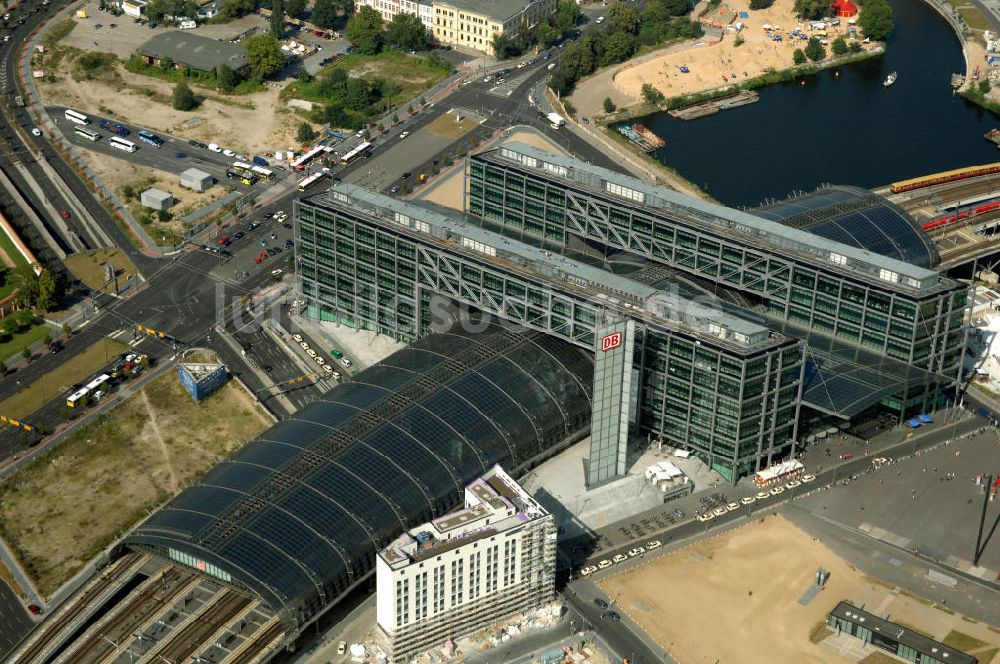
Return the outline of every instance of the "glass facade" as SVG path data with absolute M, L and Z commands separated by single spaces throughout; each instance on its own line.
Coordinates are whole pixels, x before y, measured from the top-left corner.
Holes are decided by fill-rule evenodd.
M 650 205 L 641 196 L 612 193 L 612 184 L 587 173 L 578 176 L 587 183 L 556 174 L 535 157 L 534 163 L 493 150 L 472 156 L 467 165 L 467 210 L 502 228 L 504 233 L 533 242 L 545 241 L 565 246 L 580 240 L 634 253 L 746 294 L 758 300 L 771 319 L 808 331 L 817 331 L 935 373 L 957 377 L 964 345 L 963 315 L 967 304 L 968 288 L 944 278 L 936 285 L 908 284 L 909 278 L 890 269 L 879 269 L 875 278 L 846 269 L 848 257 L 830 254 L 827 264 L 802 252 L 771 245 L 718 224 L 697 224 L 672 214 L 669 208 Z
M 303 295 L 312 309 L 333 319 L 409 341 L 439 327 L 457 302 L 593 350 L 598 342 L 595 331 L 605 306 L 592 294 L 510 265 L 457 242 L 443 242 L 417 227 L 413 217 L 404 225 L 328 196 L 317 196 L 300 201 L 297 213 Z M 740 474 L 756 471 L 787 456 L 796 433 L 803 361 L 802 342 L 777 334 L 752 344 L 739 344 L 671 325 L 647 315 L 637 315 L 634 371 L 638 371 L 639 393 L 627 396 L 639 406 L 635 424 L 670 443 L 693 451 L 733 482 Z M 617 467 L 617 453 L 608 446 L 597 460 L 605 470 Z

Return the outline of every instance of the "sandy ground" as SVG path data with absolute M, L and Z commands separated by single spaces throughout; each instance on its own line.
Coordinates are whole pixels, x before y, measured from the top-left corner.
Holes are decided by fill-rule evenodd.
M 780 70 L 793 66 L 792 51 L 805 45 L 805 41 L 789 39 L 789 33 L 796 28 L 806 29 L 809 22 L 801 22 L 793 15 L 794 0 L 776 0 L 769 9 L 751 11 L 747 0 L 735 0 L 729 4 L 735 12 L 749 12 L 749 19 L 739 19 L 746 27 L 741 33 L 746 43 L 735 47 L 735 32 L 725 31 L 722 41 L 713 43 L 707 36 L 690 43 L 676 45 L 625 64 L 609 67 L 578 85 L 571 99 L 581 115 L 594 115 L 602 112 L 603 99 L 609 95 L 620 108 L 640 102 L 641 86 L 649 82 L 668 97 L 712 89 L 762 74 L 770 68 Z M 772 42 L 762 24 L 780 25 L 784 42 Z M 827 28 L 827 38 L 830 42 L 838 35 L 846 35 L 847 26 L 845 19 L 841 26 Z M 680 65 L 685 65 L 691 70 L 686 75 L 680 72 Z
M 464 161 L 455 164 L 448 173 L 440 175 L 432 186 L 421 190 L 411 199 L 426 201 L 457 210 L 462 211 L 464 206 Z M 501 140 L 500 144 L 517 141 L 564 156 L 568 156 L 565 150 L 547 138 L 533 131 L 520 130 L 513 132 Z M 482 148 L 487 149 L 493 145 Z
M 155 506 L 166 500 L 179 488 L 246 443 L 271 423 L 243 388 L 231 382 L 197 405 L 181 387 L 176 370 L 172 369 L 143 387 L 142 391 L 68 437 L 59 447 L 0 483 L 0 515 L 7 533 L 27 555 L 26 569 L 47 596 L 83 566 L 89 556 Z
M 954 628 L 994 645 L 1000 643 L 1000 635 L 982 624 L 969 622 L 875 583 L 782 517 L 773 516 L 692 546 L 600 582 L 602 588 L 611 599 L 679 662 L 713 662 L 827 664 L 852 661 L 808 639 L 812 629 L 842 599 L 900 621 L 940 640 Z M 832 572 L 825 588 L 805 607 L 797 601 L 813 585 L 816 569 L 821 566 Z
M 75 57 L 57 57 L 61 44 L 52 53 L 46 54 L 38 66 L 48 71 L 53 58 L 58 58 L 54 82 L 38 81 L 38 88 L 45 105 L 61 104 L 71 106 L 86 113 L 107 114 L 124 121 L 183 138 L 217 143 L 244 154 L 264 154 L 299 145 L 294 133 L 302 119 L 279 102 L 280 87 L 272 84 L 263 92 L 239 96 L 225 96 L 197 87 L 193 88 L 196 94 L 205 98 L 201 106 L 191 112 L 175 111 L 170 104 L 174 83 L 129 73 L 120 65 L 115 68 L 116 74 L 87 80 L 74 68 Z M 78 26 L 65 40 L 69 45 L 75 36 L 90 26 Z M 90 49 L 110 52 L 99 42 L 97 48 L 91 44 Z

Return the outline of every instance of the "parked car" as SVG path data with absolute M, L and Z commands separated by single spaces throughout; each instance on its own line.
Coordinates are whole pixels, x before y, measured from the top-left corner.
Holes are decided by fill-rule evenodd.
M 70 217 L 70 213 L 66 210 L 65 209 L 60 211 L 60 214 L 62 218 L 68 220 Z
M 656 549 L 654 548 L 658 548 L 663 545 L 662 544 L 659 540 L 653 540 L 648 542 L 647 541 L 646 548 L 649 550 Z
M 31 131 L 31 132 L 34 136 L 38 137 L 42 136 L 42 133 L 40 129 L 36 127 L 33 127 Z

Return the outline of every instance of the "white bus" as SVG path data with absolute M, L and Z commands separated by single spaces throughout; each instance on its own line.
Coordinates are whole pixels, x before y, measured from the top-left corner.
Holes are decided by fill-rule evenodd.
M 76 134 L 88 140 L 95 142 L 101 138 L 101 134 L 88 128 L 82 127 L 75 127 L 74 130 Z
M 85 386 L 67 397 L 66 405 L 70 408 L 75 408 L 86 400 L 87 395 L 89 391 Z
M 109 139 L 109 144 L 113 147 L 132 153 L 136 152 L 138 150 L 138 146 L 134 143 L 116 136 L 111 136 Z
M 65 112 L 65 118 L 70 121 L 77 124 L 84 125 L 89 124 L 90 122 L 89 118 L 85 115 L 76 111 L 68 108 Z
M 298 191 L 305 193 L 307 190 L 325 177 L 324 173 L 320 172 L 307 177 L 298 183 Z
M 291 167 L 296 171 L 300 171 L 304 170 L 305 166 L 316 157 L 325 152 L 324 146 L 318 146 L 307 152 L 291 163 Z
M 273 176 L 273 172 L 270 170 L 256 165 L 251 166 L 251 170 L 254 174 L 263 179 L 269 179 Z
M 361 155 L 365 153 L 372 148 L 372 143 L 366 141 L 362 143 L 342 156 L 341 161 L 342 164 L 348 164 Z

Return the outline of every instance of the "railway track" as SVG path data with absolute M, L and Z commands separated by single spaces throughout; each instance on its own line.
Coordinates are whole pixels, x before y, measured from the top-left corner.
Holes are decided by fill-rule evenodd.
M 201 610 L 201 616 L 192 620 L 176 634 L 166 639 L 163 647 L 156 652 L 147 653 L 146 658 L 157 661 L 184 662 L 207 643 L 215 633 L 251 604 L 252 599 L 232 591 L 226 591 L 217 601 Z
M 266 648 L 277 640 L 282 636 L 284 630 L 281 622 L 276 620 L 256 636 L 256 637 L 250 640 L 232 657 L 227 660 L 225 664 L 251 664 L 258 661 L 260 655 Z
M 164 605 L 186 590 L 191 583 L 198 581 L 176 568 L 171 568 L 156 582 L 147 587 L 137 598 L 126 606 L 109 622 L 102 626 L 88 637 L 86 642 L 74 651 L 60 658 L 60 664 L 98 664 L 116 651 L 116 643 L 124 642 L 131 638 L 132 631 L 144 622 Z
M 89 608 L 94 598 L 98 597 L 113 584 L 129 574 L 134 572 L 149 559 L 149 555 L 132 552 L 122 557 L 108 573 L 102 574 L 94 585 L 87 589 L 75 604 L 67 610 L 57 614 L 51 622 L 43 623 L 41 631 L 33 637 L 27 650 L 11 659 L 11 664 L 30 664 L 36 661 L 58 637 L 85 609 Z

